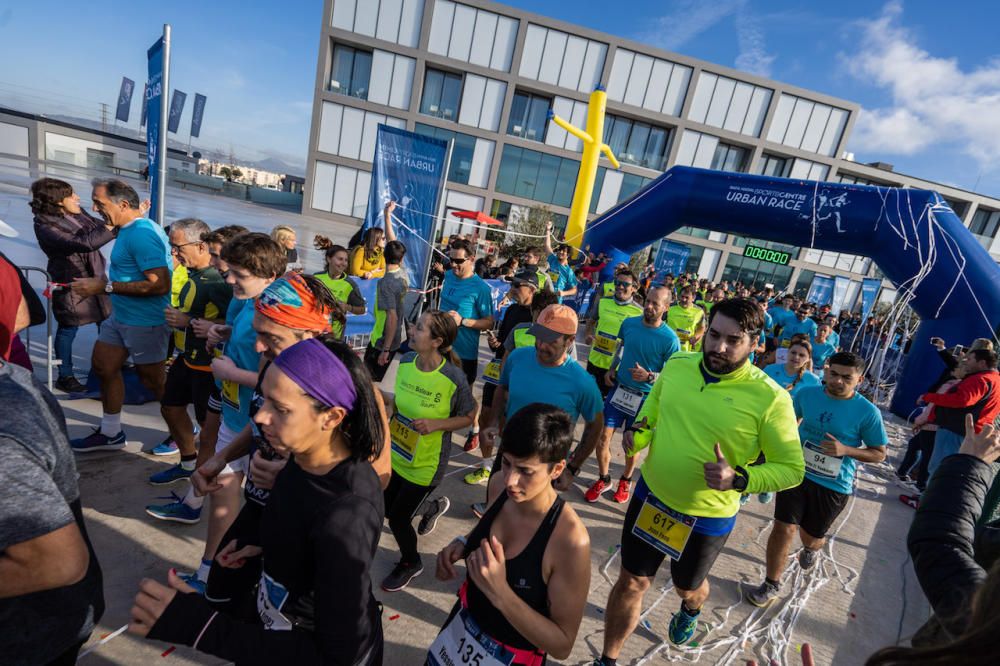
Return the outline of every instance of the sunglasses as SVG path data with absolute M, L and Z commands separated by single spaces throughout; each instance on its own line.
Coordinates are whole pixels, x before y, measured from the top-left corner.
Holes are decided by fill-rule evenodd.
M 190 245 L 199 244 L 204 241 L 196 241 L 180 244 L 170 244 L 171 252 L 179 252 L 182 248 Z
M 460 266 L 468 261 L 468 259 L 466 258 L 451 258 L 450 260 L 453 265 Z
M 616 287 L 631 288 L 634 284 L 633 282 L 627 281 L 617 281 L 614 283 Z

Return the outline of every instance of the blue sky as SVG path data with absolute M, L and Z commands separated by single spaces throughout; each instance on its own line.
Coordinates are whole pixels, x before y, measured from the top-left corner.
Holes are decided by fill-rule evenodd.
M 895 164 L 898 171 L 1000 196 L 1000 49 L 994 35 L 1000 19 L 1000 3 L 972 0 L 951 4 L 960 11 L 942 11 L 939 1 L 877 2 L 850 0 L 828 3 L 781 0 L 628 0 L 627 11 L 609 11 L 607 0 L 507 0 L 514 6 L 854 101 L 864 108 L 849 145 L 859 161 L 883 160 Z M 168 2 L 93 0 L 87 2 L 41 0 L 0 8 L 0 104 L 99 118 L 99 102 L 113 106 L 122 74 L 143 82 L 146 51 L 166 21 L 174 27 L 174 85 L 190 94 L 179 137 L 186 140 L 192 94 L 198 91 L 209 96 L 200 146 L 252 159 L 274 156 L 293 164 L 305 163 L 322 8 L 322 0 L 290 0 L 283 3 L 172 0 Z M 138 100 L 134 101 L 132 125 L 137 124 Z

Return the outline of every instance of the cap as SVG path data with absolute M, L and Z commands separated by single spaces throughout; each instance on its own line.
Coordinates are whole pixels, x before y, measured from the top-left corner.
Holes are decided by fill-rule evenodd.
M 537 270 L 525 268 L 517 271 L 512 278 L 512 287 L 518 287 L 527 284 L 536 290 L 540 288 L 540 283 Z
M 578 327 L 578 318 L 576 312 L 566 305 L 558 304 L 553 304 L 546 307 L 540 314 L 537 320 L 529 329 L 529 334 L 546 342 L 551 342 L 563 335 L 576 335 Z

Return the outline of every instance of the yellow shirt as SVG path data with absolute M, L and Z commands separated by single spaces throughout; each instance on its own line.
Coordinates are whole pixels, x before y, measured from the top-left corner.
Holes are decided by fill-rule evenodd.
M 385 273 L 385 260 L 384 255 L 380 249 L 376 258 L 371 262 L 365 255 L 365 250 L 363 245 L 359 245 L 352 250 L 350 255 L 349 274 L 353 276 L 364 278 L 366 272 L 371 272 L 371 278 L 383 277 Z

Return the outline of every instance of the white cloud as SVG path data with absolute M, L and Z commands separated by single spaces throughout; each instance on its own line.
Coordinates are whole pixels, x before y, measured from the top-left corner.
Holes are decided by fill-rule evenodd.
M 741 9 L 736 17 L 736 25 L 739 53 L 735 61 L 736 68 L 764 77 L 770 77 L 772 65 L 775 59 L 774 55 L 767 52 L 764 34 L 760 21 L 748 12 Z
M 688 42 L 728 17 L 736 13 L 744 4 L 744 0 L 721 0 L 717 2 L 704 2 L 700 0 L 679 0 L 673 4 L 670 13 L 653 19 L 651 27 L 637 35 L 636 40 L 670 50 L 677 50 Z
M 996 161 L 1000 153 L 1000 58 L 968 70 L 963 70 L 957 59 L 936 56 L 917 45 L 914 35 L 901 24 L 903 11 L 901 3 L 895 0 L 885 5 L 880 17 L 860 23 L 860 43 L 851 53 L 842 56 L 852 74 L 886 90 L 891 94 L 892 105 L 862 110 L 850 145 L 856 151 L 877 151 L 891 154 L 912 155 L 939 145 L 957 146 L 962 153 L 983 165 Z

